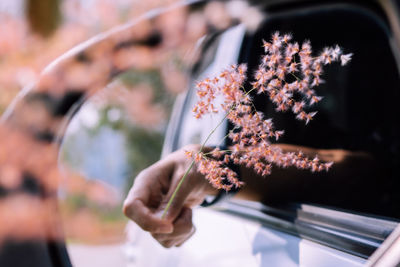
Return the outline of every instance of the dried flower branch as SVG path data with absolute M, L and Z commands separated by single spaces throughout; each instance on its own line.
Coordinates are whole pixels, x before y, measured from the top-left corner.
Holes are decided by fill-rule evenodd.
M 324 66 L 339 61 L 345 66 L 351 58 L 352 54 L 344 54 L 339 46 L 327 47 L 317 56 L 313 57 L 310 41 L 305 41 L 301 46 L 296 42 L 290 42 L 293 37 L 289 34 L 281 35 L 277 32 L 273 34 L 270 42 L 263 41 L 265 53 L 257 70 L 254 75 L 253 87 L 249 92 L 245 92 L 243 85 L 246 78 L 247 65 L 232 66 L 213 79 L 205 79 L 197 84 L 199 100 L 193 109 L 196 118 L 200 118 L 207 113 L 227 112 L 227 119 L 234 125 L 234 129 L 229 132 L 228 136 L 232 141 L 233 145 L 229 153 L 215 149 L 211 153 L 213 157 L 209 156 L 201 151 L 197 153 L 191 152 L 187 154 L 198 164 L 199 170 L 213 186 L 219 189 L 229 190 L 233 187 L 239 187 L 243 184 L 238 180 L 236 173 L 226 167 L 229 161 L 254 169 L 259 175 L 265 176 L 271 173 L 272 166 L 286 167 L 293 166 L 300 169 L 308 169 L 313 172 L 327 170 L 332 166 L 332 162 L 322 163 L 316 156 L 313 160 L 308 158 L 301 152 L 283 152 L 278 146 L 271 146 L 271 139 L 277 140 L 284 134 L 284 130 L 275 130 L 272 119 L 266 119 L 261 112 L 256 111 L 249 93 L 255 90 L 257 94 L 266 94 L 279 112 L 292 111 L 297 119 L 309 123 L 317 113 L 316 111 L 307 113 L 304 109 L 322 100 L 321 96 L 316 95 L 315 87 L 324 82 L 321 78 Z M 213 102 L 217 95 L 222 95 L 225 100 L 221 107 L 214 106 Z

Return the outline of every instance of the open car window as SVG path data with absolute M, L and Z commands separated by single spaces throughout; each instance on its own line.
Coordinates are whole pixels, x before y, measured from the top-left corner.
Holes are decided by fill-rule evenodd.
M 235 39 L 242 37 L 240 54 L 236 57 L 238 63 L 245 62 L 249 64 L 249 73 L 254 73 L 263 51 L 262 40 L 267 39 L 276 31 L 293 33 L 298 40 L 310 39 L 316 51 L 321 51 L 324 46 L 339 44 L 345 49 L 354 53 L 351 65 L 345 68 L 333 66 L 328 68 L 325 73 L 327 81 L 322 84 L 319 92 L 325 99 L 318 104 L 318 118 L 305 127 L 294 118 L 293 114 L 275 112 L 275 106 L 257 97 L 254 105 L 269 118 L 273 118 L 278 129 L 285 129 L 285 133 L 278 142 L 327 149 L 340 149 L 365 152 L 371 155 L 379 166 L 372 178 L 354 177 L 344 180 L 337 176 L 337 194 L 331 187 L 336 181 L 327 181 L 326 186 L 318 187 L 319 181 L 311 178 L 309 185 L 301 189 L 309 194 L 307 202 L 384 216 L 400 218 L 396 204 L 399 196 L 396 191 L 399 180 L 399 153 L 397 145 L 399 141 L 399 119 L 394 101 L 399 95 L 398 85 L 400 81 L 398 66 L 396 59 L 396 50 L 387 20 L 374 5 L 341 4 L 333 3 L 301 7 L 289 5 L 266 11 L 266 18 L 256 33 L 249 33 L 243 37 L 240 31 L 231 30 L 220 37 L 215 37 L 208 45 L 217 52 L 216 42 L 221 50 Z M 219 121 L 217 116 L 195 123 L 190 114 L 191 109 L 196 98 L 192 88 L 186 95 L 186 102 L 180 103 L 180 114 L 172 118 L 173 129 L 166 139 L 165 151 L 173 151 L 185 144 L 204 139 L 212 121 Z M 208 67 L 218 64 L 218 53 Z M 284 201 L 296 201 L 301 200 L 290 197 Z M 207 74 L 207 66 L 202 70 Z M 197 75 L 192 80 L 200 80 Z M 349 195 L 355 196 L 349 199 Z
M 226 213 L 257 221 L 269 228 L 277 229 L 362 258 L 367 260 L 398 225 L 399 217 L 397 206 L 399 194 L 397 192 L 399 182 L 399 152 L 398 148 L 400 123 L 393 100 L 398 99 L 400 78 L 399 74 L 398 51 L 389 20 L 375 3 L 311 3 L 304 5 L 287 3 L 266 8 L 266 18 L 258 30 L 242 37 L 241 50 L 237 58 L 238 63 L 249 63 L 250 73 L 254 72 L 263 49 L 261 45 L 263 39 L 268 39 L 274 31 L 293 33 L 299 40 L 310 39 L 317 51 L 328 45 L 338 44 L 354 54 L 353 60 L 349 68 L 341 69 L 334 67 L 328 69 L 326 74 L 327 80 L 321 89 L 325 102 L 319 106 L 319 114 L 322 118 L 305 127 L 295 121 L 291 114 L 280 114 L 275 112 L 272 105 L 262 101 L 256 102 L 256 107 L 275 119 L 276 123 L 287 130 L 280 142 L 330 149 L 338 148 L 368 152 L 375 156 L 383 167 L 369 181 L 361 177 L 354 177 L 343 184 L 342 188 L 320 187 L 314 186 L 311 180 L 309 187 L 298 189 L 307 191 L 310 197 L 304 202 L 300 199 L 293 198 L 281 199 L 278 203 L 265 205 L 234 200 L 222 204 L 215 208 Z M 182 123 L 191 111 L 194 94 L 189 91 L 185 100 L 177 104 L 178 114 L 172 120 L 173 127 L 166 139 L 166 151 L 172 151 L 189 142 L 185 141 L 202 136 L 201 132 L 182 130 Z M 234 38 L 234 29 L 223 34 L 216 35 L 205 44 L 204 58 L 212 51 L 218 51 L 218 47 L 224 47 L 224 38 Z M 209 64 L 197 64 L 203 67 L 203 73 L 212 63 L 204 59 Z M 194 70 L 194 81 L 199 75 L 199 69 Z M 382 94 L 386 94 L 382 102 L 376 100 L 382 99 Z M 205 119 L 203 127 L 210 122 Z M 240 30 L 236 32 L 237 36 L 241 36 Z M 350 201 L 348 195 L 354 196 Z M 333 189 L 339 191 L 332 194 Z

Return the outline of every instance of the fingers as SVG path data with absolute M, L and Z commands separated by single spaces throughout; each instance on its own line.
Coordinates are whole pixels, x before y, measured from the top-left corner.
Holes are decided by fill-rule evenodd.
M 173 227 L 172 223 L 166 220 L 161 219 L 161 216 L 157 213 L 151 210 L 139 199 L 134 199 L 133 201 L 129 201 L 129 203 L 124 205 L 124 214 L 129 218 L 135 222 L 144 230 L 153 233 L 170 233 L 173 231 Z
M 168 234 L 162 234 L 152 233 L 153 238 L 157 240 L 163 247 L 169 248 L 175 246 L 180 246 L 190 238 L 195 232 L 195 228 L 192 223 L 192 209 L 184 207 L 174 223 L 174 229 L 172 233 Z
M 168 192 L 161 205 L 162 209 L 166 207 L 168 202 L 171 198 L 173 196 L 172 202 L 167 211 L 165 218 L 170 221 L 175 221 L 176 219 L 180 214 L 183 210 L 183 206 L 185 202 L 186 199 L 190 193 L 191 188 L 186 188 L 186 186 L 181 186 L 175 195 L 174 193 L 179 183 L 183 177 L 179 173 L 175 173 L 172 182 L 171 186 Z M 183 181 L 186 182 L 188 181 Z
M 187 236 L 179 243 L 174 246 L 176 247 L 180 247 L 195 234 L 196 230 L 195 226 L 193 225 L 191 230 Z
M 190 169 L 191 160 L 187 158 L 182 150 L 173 153 L 144 170 L 136 177 L 133 185 L 124 204 L 123 210 L 126 216 L 132 220 L 144 230 L 150 232 L 164 247 L 178 246 L 184 243 L 194 232 L 194 228 L 192 222 L 192 212 L 190 208 L 202 202 L 206 193 L 205 189 L 208 184 L 198 172 L 194 169 Z M 172 195 L 174 195 L 172 203 L 169 207 L 165 217 L 161 218 L 163 212 L 168 202 Z M 189 174 L 176 193 L 174 192 L 185 173 Z
M 162 185 L 159 180 L 161 179 L 159 174 L 151 170 L 147 170 L 140 173 L 137 178 L 124 203 L 123 210 L 124 214 L 140 226 L 143 230 L 158 233 L 170 233 L 173 229 L 172 223 L 161 219 L 161 216 L 156 212 L 158 207 L 157 203 L 161 202 L 162 196 Z

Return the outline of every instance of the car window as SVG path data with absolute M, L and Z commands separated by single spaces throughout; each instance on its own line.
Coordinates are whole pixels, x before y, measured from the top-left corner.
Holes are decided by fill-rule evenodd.
M 337 4 L 306 7 L 270 12 L 264 22 L 256 32 L 247 34 L 241 41 L 241 50 L 238 62 L 249 63 L 249 73 L 254 73 L 260 61 L 259 57 L 263 53 L 262 40 L 268 40 L 275 31 L 292 33 L 299 42 L 305 39 L 312 40 L 314 50 L 321 51 L 324 46 L 338 44 L 347 51 L 354 53 L 353 61 L 347 68 L 329 67 L 324 75 L 326 82 L 321 85 L 320 93 L 325 99 L 318 104 L 318 118 L 305 127 L 290 114 L 275 112 L 275 107 L 270 103 L 254 96 L 255 106 L 267 116 L 273 118 L 278 129 L 285 129 L 285 134 L 278 142 L 327 149 L 341 149 L 355 151 L 363 151 L 372 155 L 376 160 L 379 169 L 373 178 L 354 177 L 344 182 L 338 179 L 343 185 L 337 194 L 328 194 L 330 190 L 326 188 L 321 191 L 312 189 L 319 181 L 311 180 L 309 186 L 302 189 L 308 191 L 309 197 L 308 202 L 374 214 L 400 218 L 396 206 L 398 194 L 393 190 L 399 182 L 399 152 L 398 148 L 399 136 L 399 119 L 397 115 L 394 101 L 399 95 L 398 86 L 400 79 L 389 27 L 378 11 L 362 6 Z M 192 105 L 185 103 L 182 114 L 186 117 L 180 118 L 182 123 L 178 131 L 181 135 L 185 134 L 185 127 L 192 127 L 193 123 L 184 123 Z M 340 194 L 354 194 L 354 199 L 343 202 Z M 175 143 L 175 149 L 183 145 L 188 137 L 181 136 L 182 141 Z M 199 132 L 193 129 L 185 135 L 196 136 Z M 193 102 L 195 97 L 188 93 L 186 102 Z M 293 198 L 282 201 L 300 201 L 302 200 Z M 252 85 L 246 84 L 248 90 Z
M 362 7 L 334 5 L 327 5 L 298 11 L 269 18 L 257 33 L 249 37 L 248 46 L 243 51 L 251 56 L 242 55 L 241 60 L 250 62 L 250 72 L 254 70 L 252 66 L 258 65 L 258 59 L 250 55 L 261 49 L 259 43 L 274 31 L 289 32 L 300 35 L 300 39 L 308 38 L 312 41 L 314 50 L 321 50 L 326 43 L 337 44 L 354 54 L 350 67 L 340 69 L 334 66 L 326 70 L 326 81 L 320 88 L 325 99 L 318 107 L 318 118 L 306 127 L 301 126 L 290 114 L 276 113 L 268 102 L 255 103 L 257 107 L 276 121 L 276 127 L 286 130 L 280 142 L 328 149 L 337 148 L 371 153 L 379 162 L 381 169 L 372 180 L 354 177 L 354 182 L 342 185 L 350 187 L 343 192 L 356 192 L 365 191 L 360 198 L 344 203 L 337 199 L 326 199 L 322 193 L 314 193 L 312 187 L 304 189 L 314 195 L 310 200 L 315 203 L 326 204 L 361 211 L 398 217 L 397 209 L 392 206 L 397 200 L 398 194 L 390 192 L 394 184 L 398 184 L 398 151 L 396 147 L 398 142 L 399 120 L 392 101 L 398 97 L 399 72 L 392 49 L 388 27 L 380 17 L 373 12 Z M 376 48 L 380 53 L 372 53 Z

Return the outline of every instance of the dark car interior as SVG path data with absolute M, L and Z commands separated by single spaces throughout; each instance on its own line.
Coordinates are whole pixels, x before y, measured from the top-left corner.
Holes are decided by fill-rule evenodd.
M 319 87 L 320 92 L 325 98 L 318 107 L 318 118 L 305 127 L 290 114 L 275 112 L 274 107 L 266 101 L 256 97 L 256 107 L 275 120 L 277 129 L 286 129 L 285 134 L 279 142 L 328 149 L 342 149 L 354 151 L 364 151 L 373 155 L 377 162 L 376 174 L 365 177 L 353 177 L 352 181 L 346 182 L 333 189 L 328 181 L 329 188 L 323 185 L 319 188 L 316 181 L 310 182 L 310 186 L 302 189 L 307 191 L 308 202 L 338 207 L 350 210 L 400 218 L 399 210 L 396 206 L 400 199 L 397 190 L 400 182 L 399 165 L 399 118 L 396 111 L 396 101 L 399 97 L 398 85 L 400 81 L 398 66 L 396 61 L 390 28 L 383 14 L 372 5 L 361 6 L 348 3 L 329 3 L 316 6 L 312 5 L 296 6 L 291 8 L 267 10 L 270 16 L 255 34 L 247 37 L 240 61 L 249 63 L 249 73 L 254 72 L 259 60 L 256 56 L 262 54 L 261 39 L 267 39 L 276 31 L 283 33 L 293 33 L 296 40 L 311 39 L 314 51 L 321 51 L 325 46 L 338 44 L 346 51 L 354 53 L 350 67 L 329 66 L 324 75 L 328 81 Z M 329 194 L 334 190 L 338 191 L 334 194 Z M 292 199 L 297 201 L 302 199 Z

